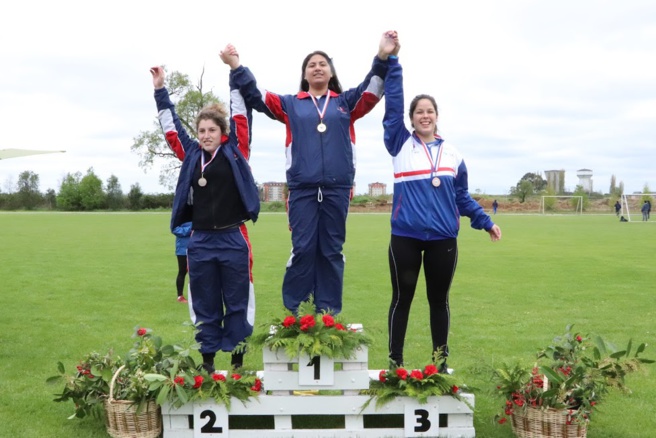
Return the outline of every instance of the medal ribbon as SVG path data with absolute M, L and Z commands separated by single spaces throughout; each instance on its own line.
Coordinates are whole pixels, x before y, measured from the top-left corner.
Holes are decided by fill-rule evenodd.
M 320 118 L 320 123 L 323 123 L 323 119 L 326 112 L 328 103 L 330 99 L 330 90 L 328 90 L 328 92 L 326 96 L 326 100 L 325 102 L 322 110 L 319 110 L 319 107 L 316 99 L 312 94 L 308 93 L 310 96 L 317 110 L 318 114 Z
M 205 162 L 205 158 L 204 149 L 201 153 L 201 177 L 203 177 L 204 173 L 204 169 L 213 161 L 216 155 L 220 148 L 220 145 L 212 154 L 212 156 L 210 160 L 206 163 Z
M 437 170 L 439 168 L 439 164 L 441 160 L 442 149 L 440 146 L 437 156 L 435 160 L 433 160 L 432 156 L 428 147 L 419 137 L 415 135 L 415 139 L 420 142 L 431 165 L 431 176 L 436 176 Z

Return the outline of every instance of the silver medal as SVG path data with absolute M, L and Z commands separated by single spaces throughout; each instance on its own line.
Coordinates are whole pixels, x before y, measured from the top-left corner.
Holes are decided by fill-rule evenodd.
M 205 187 L 207 183 L 207 180 L 203 177 L 201 177 L 198 181 L 198 185 L 201 187 Z
M 432 180 L 432 185 L 435 187 L 439 187 L 441 183 L 440 179 L 438 177 L 434 177 Z
M 327 128 L 325 124 L 322 122 L 317 126 L 317 130 L 321 133 L 325 132 Z

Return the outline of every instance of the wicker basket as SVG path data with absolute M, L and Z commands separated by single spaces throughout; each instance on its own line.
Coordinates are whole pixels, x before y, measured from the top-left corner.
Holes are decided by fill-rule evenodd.
M 513 431 L 518 438 L 585 438 L 587 434 L 586 425 L 577 423 L 567 424 L 567 410 L 550 408 L 546 409 L 532 408 L 528 407 L 525 411 L 521 409 L 517 409 L 511 416 L 511 422 Z
M 137 405 L 130 401 L 120 400 L 115 400 L 113 396 L 115 380 L 124 367 L 123 365 L 115 372 L 110 383 L 109 394 L 109 398 L 105 402 L 107 433 L 114 438 L 156 438 L 161 435 L 162 427 L 162 420 L 160 407 L 153 401 L 149 401 L 144 409 L 139 413 L 137 413 Z

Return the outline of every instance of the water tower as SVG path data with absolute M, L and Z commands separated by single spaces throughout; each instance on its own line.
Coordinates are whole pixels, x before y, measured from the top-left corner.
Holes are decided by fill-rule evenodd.
M 582 186 L 585 192 L 590 193 L 593 191 L 593 185 L 592 178 L 593 174 L 592 170 L 588 169 L 580 169 L 576 172 L 579 179 L 579 185 Z

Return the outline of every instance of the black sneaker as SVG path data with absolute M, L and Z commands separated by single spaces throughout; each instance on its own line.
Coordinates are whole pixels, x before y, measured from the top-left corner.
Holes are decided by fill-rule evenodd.
M 215 368 L 213 363 L 204 362 L 201 364 L 201 368 L 205 370 L 208 374 L 212 374 L 215 372 Z
M 243 366 L 243 353 L 233 353 L 231 357 L 231 365 L 233 370 L 237 370 Z
M 438 369 L 438 372 L 442 374 L 450 374 L 446 361 L 445 361 L 443 362 L 442 362 Z

